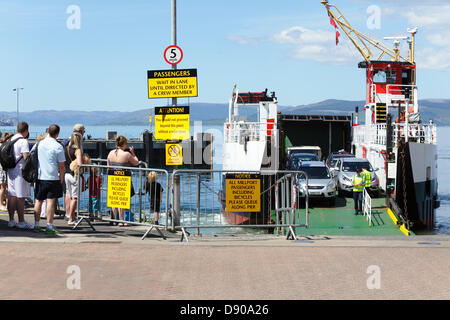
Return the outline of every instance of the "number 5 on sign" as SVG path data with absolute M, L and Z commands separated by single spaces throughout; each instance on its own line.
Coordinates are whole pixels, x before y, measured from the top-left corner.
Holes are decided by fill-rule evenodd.
M 167 47 L 164 52 L 164 58 L 166 62 L 172 65 L 175 65 L 179 63 L 183 58 L 183 53 L 180 47 L 176 46 L 177 45 L 173 45 L 168 47 Z

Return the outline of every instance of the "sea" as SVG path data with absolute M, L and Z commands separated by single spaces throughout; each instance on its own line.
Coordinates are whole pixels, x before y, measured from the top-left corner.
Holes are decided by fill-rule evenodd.
M 437 209 L 436 214 L 434 233 L 441 234 L 450 234 L 450 139 L 444 138 L 450 136 L 450 127 L 444 126 L 437 127 L 438 155 L 438 190 L 441 203 L 440 208 Z M 128 139 L 139 138 L 145 130 L 153 131 L 152 125 L 146 126 L 86 126 L 86 130 L 85 137 L 89 136 L 92 138 L 105 138 L 108 131 L 116 131 L 118 135 L 123 135 Z M 191 135 L 195 132 L 208 132 L 213 134 L 214 138 L 214 168 L 220 170 L 222 166 L 220 159 L 222 159 L 222 144 L 219 142 L 223 141 L 223 126 L 219 125 L 196 125 L 191 127 Z M 45 132 L 46 127 L 42 126 L 30 126 L 30 138 L 35 138 Z M 65 138 L 70 136 L 73 126 L 61 126 L 60 138 Z M 0 132 L 13 132 L 15 127 L 0 127 Z

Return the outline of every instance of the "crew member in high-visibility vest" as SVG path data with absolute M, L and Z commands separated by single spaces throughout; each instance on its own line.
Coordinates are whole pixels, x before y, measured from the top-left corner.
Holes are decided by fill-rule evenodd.
M 371 173 L 366 169 L 368 168 L 363 168 L 362 171 L 362 175 L 364 183 L 364 187 L 367 189 L 369 189 L 371 185 Z
M 364 182 L 363 177 L 361 173 L 361 170 L 357 169 L 356 174 L 352 177 L 353 193 L 354 206 L 355 210 L 355 215 L 357 215 L 362 212 L 362 197 L 364 186 Z

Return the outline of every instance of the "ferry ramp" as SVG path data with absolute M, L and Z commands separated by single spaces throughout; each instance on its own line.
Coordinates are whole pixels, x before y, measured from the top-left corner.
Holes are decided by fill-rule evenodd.
M 354 214 L 354 205 L 352 198 L 336 198 L 336 207 L 329 207 L 325 204 L 318 201 L 311 201 L 309 207 L 309 228 L 296 228 L 295 232 L 297 236 L 404 236 L 397 225 L 394 223 L 387 212 L 387 208 L 384 206 L 385 198 L 372 199 L 372 226 L 370 226 L 365 216 Z M 301 208 L 295 211 L 295 217 L 296 221 L 305 221 L 305 210 Z

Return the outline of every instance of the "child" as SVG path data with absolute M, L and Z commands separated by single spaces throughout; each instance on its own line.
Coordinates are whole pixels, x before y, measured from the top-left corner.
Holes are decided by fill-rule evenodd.
M 74 177 L 76 181 L 78 178 L 78 170 L 79 166 L 76 159 L 70 163 L 70 170 L 74 172 Z M 91 162 L 89 155 L 85 154 L 83 154 L 82 159 L 82 164 L 90 164 Z M 82 167 L 80 170 L 81 176 L 82 174 L 81 178 L 83 179 L 83 173 L 87 172 L 89 168 L 87 167 Z
M 99 220 L 98 214 L 100 213 L 101 195 L 101 189 L 103 182 L 101 175 L 99 177 L 99 168 L 95 167 L 91 167 L 89 171 L 90 174 L 87 182 L 86 186 L 89 190 L 89 212 L 93 217 L 94 220 Z
M 154 223 L 155 225 L 159 225 L 159 217 L 161 197 L 162 192 L 164 191 L 160 184 L 156 181 L 157 179 L 157 174 L 155 171 L 151 171 L 147 176 L 147 180 L 144 186 L 144 191 L 149 194 L 150 210 L 154 210 Z

